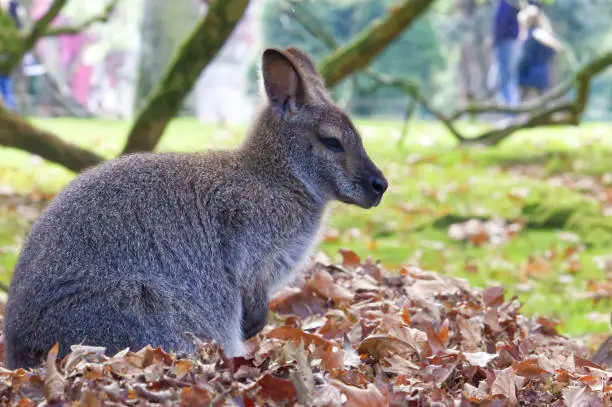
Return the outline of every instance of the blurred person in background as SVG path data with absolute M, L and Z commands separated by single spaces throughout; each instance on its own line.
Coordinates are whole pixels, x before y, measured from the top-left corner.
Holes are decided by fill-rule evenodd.
M 519 13 L 521 50 L 521 57 L 518 68 L 518 84 L 521 90 L 521 100 L 525 101 L 532 95 L 541 96 L 550 87 L 550 73 L 552 61 L 556 54 L 564 49 L 563 45 L 556 37 L 549 21 L 541 9 L 535 4 L 530 4 Z
M 495 13 L 493 27 L 493 41 L 494 59 L 496 63 L 497 73 L 497 87 L 499 90 L 499 97 L 504 104 L 513 107 L 519 104 L 516 69 L 518 63 L 519 43 L 518 39 L 519 35 L 519 28 L 518 15 L 520 11 L 520 0 L 498 0 L 497 7 Z
M 10 16 L 19 30 L 21 30 L 23 25 L 22 22 L 25 16 L 25 11 L 22 5 L 18 1 L 12 0 L 0 0 L 0 10 Z M 8 75 L 0 74 L 0 94 L 5 105 L 10 110 L 14 110 L 16 107 L 13 95 L 13 89 L 12 78 Z

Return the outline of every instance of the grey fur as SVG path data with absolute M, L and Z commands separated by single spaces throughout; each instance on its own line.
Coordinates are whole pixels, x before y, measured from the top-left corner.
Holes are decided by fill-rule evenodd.
M 115 159 L 84 172 L 61 192 L 35 222 L 18 261 L 11 285 L 5 320 L 5 359 L 9 368 L 37 366 L 50 348 L 59 340 L 61 355 L 66 354 L 71 344 L 81 343 L 106 347 L 109 353 L 128 347 L 136 350 L 148 344 L 169 350 L 191 352 L 194 346 L 184 332 L 220 342 L 231 357 L 245 353 L 243 340 L 259 332 L 266 323 L 268 296 L 291 278 L 315 240 L 328 201 L 339 200 L 368 208 L 379 203 L 387 183 L 364 151 L 360 137 L 344 112 L 332 104 L 310 59 L 298 50 L 266 50 L 263 62 L 264 83 L 269 101 L 260 113 L 241 147 L 233 151 L 196 154 L 142 153 Z M 338 137 L 346 152 L 329 151 L 319 137 Z M 373 191 L 372 176 L 384 184 Z

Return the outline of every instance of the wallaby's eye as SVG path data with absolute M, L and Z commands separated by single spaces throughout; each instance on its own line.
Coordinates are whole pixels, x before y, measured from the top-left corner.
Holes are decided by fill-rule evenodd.
M 343 152 L 345 151 L 339 139 L 332 137 L 320 137 L 319 139 L 324 146 L 331 151 L 338 153 Z

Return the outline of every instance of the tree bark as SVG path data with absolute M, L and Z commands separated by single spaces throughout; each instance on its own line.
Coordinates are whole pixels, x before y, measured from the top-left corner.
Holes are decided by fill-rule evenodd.
M 179 3 L 165 0 L 143 0 L 141 8 L 141 17 L 140 30 L 138 74 L 136 85 L 136 94 L 134 106 L 136 111 L 142 108 L 147 98 L 164 75 L 165 71 L 176 55 L 176 51 L 191 33 L 200 20 L 194 0 L 184 0 Z
M 399 35 L 411 25 L 436 0 L 406 0 L 401 4 L 390 9 L 387 15 L 377 20 L 367 29 L 361 32 L 355 40 L 337 49 L 319 65 L 319 69 L 328 87 L 332 87 L 354 72 L 366 68 L 377 55 Z
M 135 121 L 129 134 L 123 153 L 129 153 L 139 151 L 150 151 L 154 149 L 171 119 L 177 114 L 184 99 L 189 93 L 205 67 L 214 57 L 225 42 L 242 16 L 248 4 L 248 0 L 218 0 L 213 4 L 205 18 L 198 25 L 182 46 L 175 60 L 168 68 L 163 78 L 148 100 Z
M 37 155 L 47 160 L 61 165 L 72 171 L 79 172 L 102 162 L 104 158 L 94 153 L 64 141 L 50 132 L 37 128 L 16 114 L 10 113 L 0 106 L 0 145 L 24 150 Z

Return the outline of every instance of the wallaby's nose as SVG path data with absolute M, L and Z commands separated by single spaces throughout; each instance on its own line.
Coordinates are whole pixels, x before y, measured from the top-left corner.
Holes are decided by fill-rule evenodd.
M 373 190 L 376 194 L 381 195 L 386 191 L 388 187 L 388 183 L 386 179 L 381 177 L 373 176 L 370 180 L 371 186 Z

